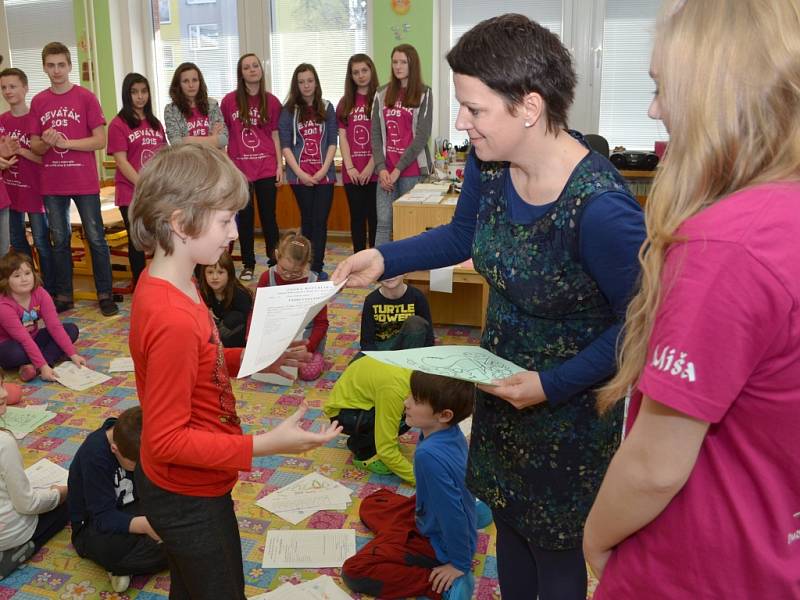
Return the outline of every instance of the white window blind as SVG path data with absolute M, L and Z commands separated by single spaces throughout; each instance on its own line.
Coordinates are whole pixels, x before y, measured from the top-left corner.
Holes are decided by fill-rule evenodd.
M 367 2 L 363 0 L 343 0 L 324 2 L 305 0 L 271 0 L 271 31 L 270 35 L 272 91 L 283 104 L 286 98 L 294 70 L 299 63 L 311 63 L 318 73 L 324 98 L 336 105 L 343 94 L 348 60 L 352 54 L 367 51 Z
M 610 147 L 624 146 L 629 150 L 654 150 L 654 141 L 667 139 L 666 130 L 660 122 L 650 119 L 647 114 L 655 86 L 648 73 L 653 40 L 653 30 L 661 0 L 608 0 L 604 25 L 599 133 L 607 139 Z
M 24 71 L 29 79 L 29 89 L 28 102 L 36 93 L 50 86 L 48 77 L 43 71 L 41 55 L 42 48 L 49 42 L 58 41 L 66 45 L 70 50 L 73 66 L 71 80 L 77 84 L 80 78 L 80 67 L 78 59 L 72 0 L 4 0 L 11 52 L 10 65 L 6 62 L 3 67 L 13 66 Z
M 452 0 L 452 13 L 450 28 L 450 47 L 452 47 L 463 34 L 478 23 L 486 19 L 508 13 L 520 13 L 539 23 L 560 37 L 562 30 L 562 0 L 498 0 L 490 2 L 483 0 Z M 449 79 L 449 138 L 451 142 L 459 144 L 467 138 L 467 133 L 456 130 L 455 123 L 459 107 L 455 97 L 455 89 L 450 74 Z M 449 71 L 446 60 L 441 65 Z
M 154 109 L 161 117 L 164 107 L 170 102 L 169 87 L 176 67 L 185 62 L 193 62 L 200 68 L 207 86 L 209 96 L 219 101 L 229 92 L 236 88 L 236 65 L 240 55 L 237 13 L 237 0 L 219 0 L 208 2 L 179 2 L 170 4 L 168 0 L 160 0 L 152 17 L 156 67 L 156 81 L 150 83 L 154 88 Z

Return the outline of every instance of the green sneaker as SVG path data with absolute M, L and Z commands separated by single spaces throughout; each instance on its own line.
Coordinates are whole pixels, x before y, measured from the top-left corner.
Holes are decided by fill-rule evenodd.
M 363 461 L 361 460 L 353 459 L 353 463 L 357 468 L 381 475 L 389 475 L 393 473 L 381 460 L 376 457 L 371 458 Z

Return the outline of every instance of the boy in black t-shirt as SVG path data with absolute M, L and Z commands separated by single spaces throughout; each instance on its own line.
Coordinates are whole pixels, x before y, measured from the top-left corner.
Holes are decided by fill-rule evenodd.
M 361 350 L 394 350 L 430 346 L 434 345 L 434 336 L 429 305 L 425 297 L 420 290 L 404 282 L 404 275 L 380 281 L 380 287 L 369 294 L 366 298 L 363 306 L 361 325 Z

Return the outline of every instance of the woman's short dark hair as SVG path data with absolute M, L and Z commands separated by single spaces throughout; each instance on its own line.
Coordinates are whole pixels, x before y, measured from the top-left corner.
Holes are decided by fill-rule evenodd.
M 504 97 L 508 109 L 512 114 L 528 93 L 536 92 L 544 99 L 546 106 L 547 132 L 556 131 L 567 126 L 567 113 L 573 101 L 576 77 L 570 54 L 557 36 L 539 24 L 520 14 L 507 14 L 482 21 L 462 36 L 445 57 L 454 73 L 476 77 L 494 91 Z

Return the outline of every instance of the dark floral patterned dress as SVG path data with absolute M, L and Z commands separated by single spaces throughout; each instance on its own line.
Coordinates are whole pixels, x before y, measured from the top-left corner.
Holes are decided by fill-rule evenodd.
M 615 315 L 593 279 L 584 271 L 579 258 L 579 228 L 582 212 L 598 193 L 613 190 L 628 193 L 627 187 L 617 172 L 592 158 L 591 152 L 575 169 L 556 203 L 539 220 L 523 225 L 512 222 L 504 191 L 510 174 L 506 163 L 480 163 L 481 189 L 473 254 L 474 266 L 491 284 L 487 316 L 481 346 L 531 371 L 550 370 L 576 355 L 615 322 Z M 492 507 L 496 515 L 540 549 L 556 550 L 580 547 L 585 519 L 619 440 L 621 417 L 619 410 L 601 419 L 596 413 L 593 389 L 588 389 L 556 406 L 545 403 L 519 410 L 500 398 L 479 392 L 472 433 L 467 479 L 470 490 Z

